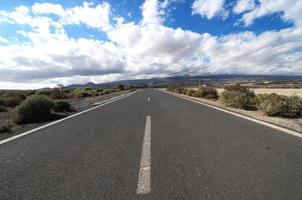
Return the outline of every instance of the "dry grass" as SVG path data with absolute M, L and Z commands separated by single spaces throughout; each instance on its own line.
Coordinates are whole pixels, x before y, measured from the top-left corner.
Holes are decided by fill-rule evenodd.
M 255 92 L 256 96 L 258 94 L 272 93 L 275 93 L 279 95 L 284 95 L 289 96 L 296 95 L 302 97 L 302 89 L 278 89 L 262 88 L 254 88 L 256 89 L 251 89 Z M 224 90 L 225 89 L 217 89 L 218 93 L 221 94 Z

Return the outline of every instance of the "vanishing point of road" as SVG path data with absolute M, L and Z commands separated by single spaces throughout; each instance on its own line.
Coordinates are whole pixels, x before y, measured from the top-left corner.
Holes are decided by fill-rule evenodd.
M 153 89 L 145 89 L 77 116 L 0 145 L 0 199 L 51 199 L 149 199 L 160 200 L 173 199 L 256 200 L 260 199 L 277 200 L 302 200 L 302 139 L 248 120 Z

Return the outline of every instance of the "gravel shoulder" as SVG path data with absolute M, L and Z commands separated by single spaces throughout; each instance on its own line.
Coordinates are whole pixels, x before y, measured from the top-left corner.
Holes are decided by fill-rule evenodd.
M 58 115 L 54 116 L 53 120 L 41 123 L 35 123 L 20 125 L 14 125 L 12 128 L 12 132 L 10 133 L 4 133 L 0 134 L 0 140 L 2 140 L 13 136 L 30 130 L 49 123 L 56 120 L 63 118 L 76 113 L 87 109 L 93 107 L 95 103 L 104 101 L 124 94 L 129 93 L 129 91 L 123 91 L 119 92 L 116 92 L 105 95 L 94 97 L 89 97 L 73 99 L 65 99 L 63 100 L 69 102 L 76 111 L 77 112 L 61 113 Z M 0 125 L 4 124 L 9 120 L 11 113 L 14 109 L 9 109 L 8 112 L 0 112 Z
M 302 134 L 302 118 L 289 118 L 273 117 L 267 116 L 262 113 L 259 111 L 253 111 L 245 110 L 229 107 L 223 105 L 217 101 L 200 98 L 192 97 L 186 95 L 173 93 L 168 91 L 164 91 L 166 92 L 177 95 L 192 99 L 198 101 L 221 108 L 241 114 L 247 116 L 264 121 L 270 123 L 287 128 L 294 130 Z

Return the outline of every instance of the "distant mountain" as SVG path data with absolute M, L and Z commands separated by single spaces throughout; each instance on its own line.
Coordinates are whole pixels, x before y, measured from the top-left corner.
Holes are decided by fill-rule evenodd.
M 302 81 L 302 76 L 298 76 L 276 75 L 236 75 L 223 74 L 219 75 L 214 75 L 192 76 L 188 75 L 182 76 L 175 76 L 160 78 L 143 79 L 129 80 L 123 80 L 105 83 L 96 84 L 92 82 L 85 84 L 76 84 L 70 85 L 65 88 L 70 89 L 83 88 L 87 87 L 92 88 L 102 88 L 111 87 L 120 84 L 124 85 L 141 86 L 147 85 L 156 87 L 169 85 L 170 84 L 195 85 L 200 83 L 202 84 L 207 83 L 207 84 L 232 81 L 241 82 L 245 82 L 268 81 Z

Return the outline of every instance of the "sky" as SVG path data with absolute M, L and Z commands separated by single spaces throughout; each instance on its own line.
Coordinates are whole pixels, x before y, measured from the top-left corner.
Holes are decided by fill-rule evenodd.
M 128 79 L 134 79 L 180 75 L 242 74 L 283 75 L 302 75 L 302 0 L 109 0 L 105 1 L 55 0 L 40 0 L 36 1 L 28 0 L 0 0 L 0 89 L 32 89 L 46 87 L 53 87 L 60 83 L 65 85 L 76 84 L 84 84 L 88 82 L 98 83 Z

